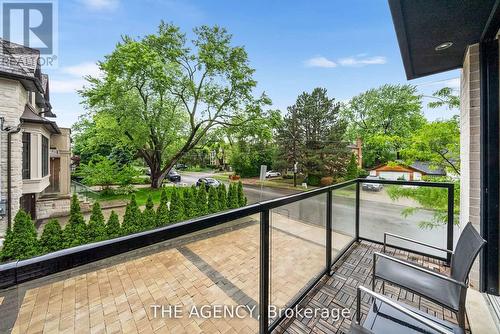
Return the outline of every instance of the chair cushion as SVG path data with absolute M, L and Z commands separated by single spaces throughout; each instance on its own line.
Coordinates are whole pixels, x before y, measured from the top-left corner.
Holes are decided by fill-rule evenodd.
M 400 286 L 406 289 L 416 293 L 428 299 L 436 302 L 453 310 L 458 311 L 459 307 L 461 287 L 458 285 L 433 275 L 391 260 L 383 257 L 377 257 L 375 276 L 382 279 Z

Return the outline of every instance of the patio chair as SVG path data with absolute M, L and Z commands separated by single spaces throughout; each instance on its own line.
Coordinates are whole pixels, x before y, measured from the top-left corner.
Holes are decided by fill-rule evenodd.
M 410 262 L 376 252 L 373 256 L 372 289 L 374 290 L 376 278 L 383 279 L 382 293 L 384 293 L 385 281 L 401 287 L 448 309 L 457 314 L 458 323 L 463 329 L 465 325 L 465 302 L 468 285 L 468 278 L 473 262 L 486 243 L 469 221 L 464 229 L 458 241 L 454 252 L 400 236 L 388 233 L 384 233 L 384 253 L 386 246 L 386 240 L 388 236 L 446 252 L 451 253 L 450 276 L 443 275 Z
M 360 285 L 357 290 L 357 299 L 356 316 L 350 327 L 349 334 L 405 334 L 416 333 L 463 334 L 464 330 L 458 326 L 445 320 L 439 319 L 421 311 L 410 307 L 404 306 L 380 294 L 374 292 Z M 370 295 L 373 299 L 366 318 L 363 324 L 361 324 L 361 292 Z

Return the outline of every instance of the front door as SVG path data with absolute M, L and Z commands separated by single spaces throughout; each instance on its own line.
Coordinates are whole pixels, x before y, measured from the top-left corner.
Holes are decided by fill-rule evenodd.
M 51 158 L 50 167 L 50 184 L 48 188 L 47 187 L 48 192 L 50 192 L 54 193 L 59 192 L 59 185 L 60 165 L 60 158 Z
M 20 208 L 24 210 L 26 212 L 30 214 L 32 219 L 36 221 L 36 201 L 35 194 L 24 194 L 20 199 Z

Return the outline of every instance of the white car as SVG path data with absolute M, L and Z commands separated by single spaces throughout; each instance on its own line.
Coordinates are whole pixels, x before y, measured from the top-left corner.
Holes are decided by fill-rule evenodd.
M 277 177 L 281 176 L 281 173 L 276 171 L 267 171 L 266 174 L 266 178 Z

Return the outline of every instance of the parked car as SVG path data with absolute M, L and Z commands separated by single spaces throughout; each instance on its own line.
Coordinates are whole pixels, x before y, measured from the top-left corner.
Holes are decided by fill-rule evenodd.
M 181 181 L 181 177 L 179 173 L 178 173 L 173 169 L 171 169 L 168 173 L 166 177 L 170 182 L 179 182 Z
M 176 169 L 179 170 L 185 170 L 189 167 L 187 165 L 182 163 L 178 163 L 177 165 L 176 163 Z
M 272 171 L 267 171 L 266 174 L 266 178 L 277 177 L 281 176 L 281 173 L 276 171 L 274 171 L 270 170 Z
M 196 186 L 198 186 L 205 185 L 207 189 L 210 187 L 217 187 L 221 184 L 220 183 L 218 180 L 211 178 L 201 178 L 197 180 Z
M 378 183 L 362 183 L 362 190 L 367 191 L 380 191 L 383 189 L 383 185 Z M 378 176 L 369 176 L 365 178 L 368 180 L 380 180 L 382 179 Z

